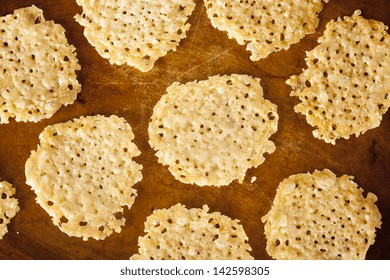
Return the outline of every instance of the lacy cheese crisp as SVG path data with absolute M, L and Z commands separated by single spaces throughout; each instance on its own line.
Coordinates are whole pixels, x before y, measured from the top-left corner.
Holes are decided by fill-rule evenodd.
M 257 61 L 266 57 L 275 51 L 286 50 L 293 44 L 298 42 L 307 35 L 313 33 L 318 25 L 319 21 L 318 15 L 323 7 L 322 2 L 328 2 L 328 0 L 302 0 L 298 1 L 288 0 L 253 0 L 249 1 L 233 0 L 205 0 L 204 3 L 207 9 L 207 14 L 213 26 L 222 31 L 226 31 L 229 37 L 236 39 L 239 44 L 243 45 L 247 44 L 247 50 L 251 52 L 251 61 Z
M 102 57 L 109 59 L 110 63 L 119 65 L 126 64 L 133 66 L 144 72 L 150 71 L 153 67 L 157 59 L 166 55 L 168 51 L 175 51 L 181 40 L 185 38 L 190 25 L 187 21 L 195 6 L 194 0 L 168 0 L 164 1 L 146 0 L 103 0 L 75 0 L 83 9 L 83 13 L 75 17 L 78 22 L 84 27 L 84 35 L 90 43 Z
M 12 186 L 12 185 L 5 181 L 0 181 L 0 240 L 2 239 L 4 235 L 8 232 L 7 224 L 9 224 L 11 219 L 15 216 L 20 209 L 18 205 L 18 199 L 17 199 L 13 197 L 16 191 Z
M 145 225 L 145 236 L 139 237 L 139 253 L 132 256 L 131 259 L 136 260 L 204 260 L 211 259 L 213 260 L 222 259 L 250 260 L 254 258 L 250 255 L 251 247 L 247 242 L 248 238 L 242 226 L 240 225 L 238 220 L 233 220 L 226 216 L 222 215 L 218 212 L 208 213 L 209 209 L 205 204 L 202 209 L 196 208 L 188 209 L 180 203 L 168 209 L 155 210 L 147 219 Z
M 149 143 L 155 151 L 160 163 L 167 166 L 176 179 L 184 183 L 196 184 L 200 186 L 210 185 L 219 186 L 227 185 L 234 180 L 242 182 L 248 169 L 259 165 L 265 161 L 264 154 L 275 152 L 275 144 L 268 138 L 277 131 L 278 118 L 277 106 L 264 98 L 260 80 L 246 75 L 232 75 L 228 76 L 215 76 L 203 81 L 195 81 L 184 84 L 175 83 L 167 88 L 167 93 L 160 100 L 154 108 L 152 117 L 149 127 Z
M 305 115 L 308 123 L 314 127 L 313 136 L 328 143 L 335 144 L 337 139 L 342 138 L 348 139 L 353 133 L 357 136 L 364 133 L 368 130 L 379 126 L 383 116 L 390 106 L 390 35 L 385 31 L 389 28 L 382 23 L 374 20 L 368 20 L 360 16 L 361 11 L 357 10 L 351 17 L 340 18 L 336 21 L 332 20 L 327 25 L 323 36 L 318 39 L 319 45 L 307 53 L 306 61 L 308 66 L 300 75 L 290 77 L 287 82 L 292 88 L 291 96 L 298 96 L 301 102 L 295 106 L 295 111 Z
M 40 143 L 36 151 L 32 151 L 31 155 L 27 161 L 25 167 L 27 182 L 35 193 L 37 202 L 51 216 L 53 223 L 70 236 L 82 237 L 85 241 L 90 237 L 98 240 L 106 238 L 114 232 L 120 232 L 125 222 L 123 215 L 123 206 L 131 207 L 137 195 L 137 191 L 131 187 L 142 179 L 141 169 L 142 165 L 136 163 L 132 158 L 140 155 L 140 151 L 132 141 L 134 137 L 131 127 L 124 119 L 113 115 L 109 117 L 99 116 L 89 116 L 46 127 L 40 135 Z
M 65 35 L 65 30 L 60 24 L 56 24 L 52 21 L 46 21 L 41 10 L 34 6 L 15 10 L 13 14 L 0 17 L 0 123 L 8 123 L 10 118 L 14 118 L 17 122 L 35 122 L 49 118 L 64 105 L 73 104 L 81 90 L 81 86 L 77 80 L 76 71 L 81 69 L 77 59 L 75 47 L 69 44 Z
M 322 171 L 316 171 L 312 174 L 299 174 L 291 176 L 280 183 L 271 210 L 262 219 L 265 224 L 265 233 L 267 240 L 266 249 L 269 255 L 276 259 L 365 259 L 368 248 L 375 242 L 376 228 L 381 228 L 381 215 L 376 205 L 377 198 L 372 192 L 363 197 L 363 191 L 356 183 L 352 181 L 353 177 L 345 175 L 338 177 L 330 170 L 326 169 Z

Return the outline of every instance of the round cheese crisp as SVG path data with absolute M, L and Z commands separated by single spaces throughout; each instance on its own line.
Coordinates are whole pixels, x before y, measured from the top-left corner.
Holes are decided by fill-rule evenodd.
M 132 256 L 131 259 L 136 260 L 217 260 L 219 259 L 252 260 L 253 258 L 250 254 L 251 249 L 245 232 L 238 220 L 233 220 L 226 216 L 222 215 L 218 212 L 208 213 L 209 207 L 205 204 L 202 209 L 196 208 L 188 209 L 180 203 L 168 209 L 156 210 L 147 219 L 145 225 L 145 236 L 139 238 L 139 253 Z
M 18 205 L 18 200 L 12 196 L 16 193 L 16 189 L 12 187 L 12 185 L 5 181 L 0 181 L 0 240 L 4 238 L 2 237 L 8 232 L 7 225 L 8 224 L 9 224 L 11 219 L 15 216 L 20 209 Z
M 319 21 L 318 15 L 322 9 L 323 5 L 321 0 L 302 0 L 298 1 L 288 0 L 253 0 L 249 1 L 233 0 L 205 0 L 204 3 L 207 9 L 207 14 L 215 28 L 228 33 L 229 38 L 235 38 L 240 45 L 247 44 L 247 48 L 252 54 L 250 58 L 253 61 L 257 61 L 268 56 L 269 54 L 283 49 L 287 50 L 291 45 L 297 43 L 308 34 L 314 33 Z M 323 0 L 323 2 L 328 2 L 328 0 Z
M 85 27 L 84 34 L 91 45 L 95 47 L 98 53 L 103 57 L 109 59 L 111 64 L 127 64 L 135 67 L 144 72 L 148 71 L 152 69 L 156 60 L 166 55 L 168 51 L 175 51 L 181 40 L 186 37 L 186 33 L 189 29 L 190 25 L 187 21 L 195 6 L 194 0 L 167 0 L 163 1 L 149 0 L 75 0 L 83 9 L 83 13 L 75 17 L 80 24 Z
M 160 163 L 167 165 L 175 178 L 184 183 L 193 183 L 200 186 L 209 185 L 221 186 L 226 185 L 237 179 L 241 183 L 245 176 L 247 169 L 258 166 L 265 161 L 264 154 L 274 152 L 275 146 L 273 142 L 269 140 L 270 136 L 277 131 L 278 116 L 276 105 L 263 98 L 263 92 L 259 79 L 244 75 L 233 75 L 229 76 L 214 76 L 204 81 L 195 81 L 184 84 L 175 83 L 167 89 L 167 94 L 163 96 L 153 110 L 153 114 L 149 127 L 149 143 L 155 151 Z
M 357 184 L 352 181 L 353 177 L 345 175 L 339 178 L 329 170 L 320 171 L 316 171 L 312 174 L 300 174 L 291 176 L 279 184 L 272 208 L 267 215 L 262 218 L 265 223 L 265 233 L 267 240 L 266 249 L 269 255 L 276 259 L 365 259 L 366 253 L 370 246 L 375 242 L 376 229 L 381 227 L 381 215 L 376 205 L 377 197 L 370 192 L 364 198 L 363 191 Z
M 46 127 L 40 135 L 40 144 L 36 151 L 32 151 L 30 158 L 26 162 L 25 170 L 27 181 L 37 196 L 36 200 L 52 218 L 53 223 L 70 236 L 82 237 L 85 241 L 89 238 L 104 239 L 114 232 L 120 232 L 125 222 L 123 215 L 123 206 L 131 207 L 137 194 L 136 190 L 131 187 L 142 179 L 141 170 L 143 166 L 133 161 L 133 157 L 140 155 L 140 151 L 132 141 L 134 137 L 131 127 L 124 119 L 113 115 L 112 117 L 96 116 L 82 117 L 69 122 L 57 124 Z
M 43 16 L 43 11 L 34 6 L 15 10 L 13 14 L 0 17 L 0 123 L 8 123 L 10 118 L 15 118 L 16 121 L 28 121 L 37 122 L 45 118 L 49 118 L 63 105 L 73 104 L 81 90 L 75 71 L 80 70 L 74 46 L 69 44 L 65 36 L 65 31 L 62 26 L 51 21 L 46 21 Z
M 367 20 L 360 16 L 360 11 L 356 11 L 351 17 L 340 18 L 336 21 L 330 21 L 327 25 L 323 36 L 318 39 L 319 45 L 307 53 L 306 61 L 309 67 L 297 76 L 292 76 L 287 82 L 292 88 L 291 96 L 299 96 L 301 103 L 295 106 L 295 111 L 305 115 L 308 123 L 316 129 L 312 132 L 315 137 L 333 145 L 339 137 L 347 139 L 354 134 L 358 136 L 368 130 L 379 126 L 383 116 L 390 106 L 390 35 L 385 31 L 389 28 L 382 23 L 374 20 Z

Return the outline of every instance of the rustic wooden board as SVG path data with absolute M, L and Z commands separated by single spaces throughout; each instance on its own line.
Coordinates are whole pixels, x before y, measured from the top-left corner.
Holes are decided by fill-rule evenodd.
M 201 0 L 196 0 L 197 6 L 190 20 L 192 27 L 176 52 L 171 52 L 165 57 L 160 59 L 152 71 L 143 73 L 129 66 L 112 66 L 96 52 L 83 36 L 83 30 L 72 17 L 82 9 L 72 0 L 0 0 L 0 16 L 10 13 L 15 9 L 34 4 L 43 10 L 45 18 L 62 24 L 67 31 L 68 40 L 75 45 L 82 68 L 78 76 L 82 86 L 82 91 L 74 105 L 63 108 L 50 119 L 36 123 L 12 123 L 0 126 L 0 177 L 10 182 L 16 187 L 21 210 L 9 225 L 9 232 L 0 243 L 0 259 L 127 259 L 137 251 L 137 237 L 143 233 L 145 219 L 154 209 L 168 207 L 179 202 L 189 207 L 199 207 L 208 203 L 210 209 L 241 220 L 246 231 L 256 259 L 270 259 L 265 250 L 265 239 L 260 219 L 270 208 L 278 183 L 292 174 L 326 168 L 333 170 L 337 175 L 348 174 L 355 176 L 355 181 L 367 191 L 374 192 L 379 198 L 378 205 L 383 217 L 383 225 L 377 236 L 376 242 L 368 252 L 367 259 L 390 259 L 390 148 L 389 144 L 390 114 L 385 115 L 380 127 L 369 131 L 362 136 L 348 140 L 339 140 L 335 147 L 313 138 L 311 134 L 312 129 L 301 115 L 294 113 L 293 106 L 298 103 L 298 99 L 289 97 L 290 88 L 284 82 L 291 74 L 299 74 L 304 66 L 305 51 L 316 46 L 316 40 L 323 32 L 326 22 L 339 16 L 351 15 L 355 9 L 361 9 L 365 18 L 373 18 L 390 25 L 390 1 L 386 0 L 331 0 L 320 14 L 321 21 L 316 33 L 307 37 L 287 51 L 276 53 L 258 62 L 251 62 L 247 51 L 224 33 L 212 28 Z M 261 78 L 266 98 L 277 104 L 280 117 L 279 130 L 272 138 L 277 147 L 276 152 L 266 157 L 266 162 L 257 168 L 249 170 L 245 182 L 241 185 L 236 183 L 220 188 L 191 186 L 176 182 L 166 167 L 161 166 L 147 142 L 147 128 L 153 107 L 164 93 L 167 86 L 176 81 L 183 82 L 206 78 L 211 75 L 232 73 L 249 74 Z M 135 141 L 143 154 L 136 160 L 144 165 L 143 181 L 136 185 L 139 194 L 133 207 L 125 212 L 126 224 L 121 233 L 112 235 L 104 241 L 92 240 L 85 242 L 78 238 L 70 238 L 53 225 L 48 215 L 35 201 L 35 195 L 25 183 L 24 163 L 38 143 L 38 135 L 47 125 L 66 121 L 82 115 L 116 114 L 125 118 L 132 126 L 136 136 Z M 258 180 L 251 185 L 250 178 L 257 175 Z

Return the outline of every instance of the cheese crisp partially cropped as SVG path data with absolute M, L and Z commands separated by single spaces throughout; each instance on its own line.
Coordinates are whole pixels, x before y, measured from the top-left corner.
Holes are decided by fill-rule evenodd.
M 194 0 L 168 0 L 164 1 L 146 0 L 75 0 L 83 9 L 83 13 L 75 17 L 80 24 L 85 27 L 84 34 L 89 42 L 103 58 L 109 59 L 110 63 L 119 65 L 126 64 L 133 66 L 144 72 L 148 71 L 152 69 L 157 59 L 166 55 L 168 51 L 175 51 L 181 40 L 186 37 L 186 33 L 189 29 L 190 25 L 187 21 L 195 6 Z
M 250 254 L 251 248 L 248 243 L 248 238 L 242 226 L 238 220 L 234 220 L 218 212 L 208 213 L 209 209 L 205 204 L 202 209 L 198 208 L 188 209 L 181 204 L 177 204 L 168 209 L 155 210 L 147 219 L 145 223 L 145 236 L 139 237 L 139 253 L 132 256 L 131 259 L 136 260 L 220 260 L 231 259 L 240 260 L 252 260 L 253 258 Z
M 25 169 L 27 184 L 31 186 L 36 195 L 36 200 L 41 206 L 52 218 L 53 223 L 70 236 L 82 237 L 85 241 L 89 238 L 104 239 L 114 232 L 120 232 L 125 222 L 123 215 L 123 206 L 131 207 L 137 195 L 137 191 L 131 187 L 142 179 L 141 170 L 143 166 L 133 161 L 133 157 L 140 155 L 140 151 L 132 141 L 134 137 L 131 127 L 124 119 L 113 115 L 109 117 L 99 116 L 89 116 L 46 127 L 40 135 L 40 143 L 36 151 L 32 151 L 30 158 L 26 162 Z
M 268 138 L 277 131 L 278 117 L 276 105 L 263 98 L 263 92 L 259 79 L 244 75 L 232 75 L 228 76 L 215 76 L 203 81 L 195 81 L 184 84 L 175 83 L 168 88 L 167 92 L 155 106 L 149 128 L 149 143 L 155 151 L 160 163 L 167 166 L 176 179 L 184 183 L 196 184 L 200 186 L 209 185 L 220 186 L 227 185 L 236 179 L 241 183 L 245 176 L 247 169 L 258 166 L 265 161 L 264 154 L 274 152 L 276 146 Z
M 222 31 L 226 31 L 230 39 L 235 38 L 240 45 L 247 45 L 247 50 L 251 52 L 251 61 L 257 61 L 266 57 L 272 53 L 283 49 L 286 50 L 293 44 L 297 43 L 308 34 L 314 33 L 319 21 L 318 15 L 323 7 L 322 2 L 328 2 L 328 0 L 301 0 L 297 1 L 289 0 L 253 0 L 249 1 L 233 0 L 205 0 L 204 3 L 207 9 L 207 14 L 213 26 Z
M 389 28 L 379 21 L 363 19 L 358 9 L 351 17 L 340 18 L 336 21 L 332 20 L 327 25 L 323 36 L 318 39 L 319 45 L 307 53 L 306 60 L 308 67 L 303 73 L 297 76 L 292 76 L 287 82 L 292 88 L 291 96 L 299 96 L 301 103 L 295 106 L 295 111 L 305 115 L 308 123 L 316 129 L 312 132 L 315 137 L 333 145 L 339 137 L 347 139 L 354 134 L 358 136 L 368 130 L 379 126 L 383 116 L 390 106 L 390 35 L 385 31 Z
M 43 119 L 49 118 L 63 105 L 73 104 L 81 90 L 81 86 L 77 80 L 76 70 L 80 70 L 74 46 L 69 44 L 65 36 L 65 31 L 62 26 L 51 21 L 46 21 L 43 16 L 43 11 L 34 6 L 15 10 L 13 14 L 0 17 L 0 123 L 8 123 L 10 118 L 14 118 L 19 122 L 37 122 Z
M 381 216 L 376 205 L 377 197 L 369 192 L 365 198 L 363 194 L 363 189 L 359 188 L 357 184 L 352 181 L 353 177 L 345 175 L 338 177 L 328 169 L 321 171 L 316 171 L 312 174 L 300 174 L 291 176 L 279 184 L 272 208 L 267 215 L 262 218 L 265 223 L 265 233 L 267 240 L 266 249 L 269 255 L 276 259 L 365 259 L 366 253 L 370 246 L 375 242 L 376 229 L 381 227 Z
M 18 205 L 18 200 L 12 196 L 16 193 L 16 189 L 12 187 L 12 185 L 5 181 L 0 181 L 0 240 L 4 238 L 2 237 L 8 232 L 7 225 L 8 224 L 9 224 L 11 219 L 15 216 L 20 209 Z

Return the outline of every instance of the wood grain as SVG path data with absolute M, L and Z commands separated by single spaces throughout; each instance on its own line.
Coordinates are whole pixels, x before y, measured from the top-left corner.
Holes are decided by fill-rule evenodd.
M 339 140 L 335 147 L 313 138 L 310 127 L 303 116 L 294 113 L 293 106 L 299 102 L 296 98 L 289 97 L 290 88 L 284 82 L 291 74 L 299 74 L 305 66 L 304 59 L 306 51 L 317 45 L 316 40 L 322 33 L 328 21 L 339 16 L 351 15 L 355 9 L 361 9 L 364 17 L 379 20 L 390 26 L 390 2 L 386 0 L 366 0 L 344 1 L 330 0 L 320 15 L 320 24 L 315 34 L 308 36 L 287 51 L 278 52 L 258 62 L 251 62 L 247 51 L 233 40 L 229 40 L 225 33 L 211 27 L 201 0 L 196 0 L 197 6 L 190 20 L 192 27 L 176 52 L 169 52 L 167 56 L 159 60 L 152 71 L 143 73 L 129 66 L 113 66 L 99 56 L 82 34 L 83 30 L 72 18 L 82 10 L 73 0 L 0 0 L 0 15 L 6 15 L 16 9 L 34 4 L 43 10 L 45 17 L 63 25 L 69 41 L 76 46 L 82 69 L 78 75 L 82 90 L 76 103 L 63 108 L 50 119 L 36 123 L 12 123 L 0 126 L 0 177 L 10 182 L 16 187 L 21 209 L 9 226 L 9 232 L 0 243 L 0 259 L 127 259 L 137 251 L 137 237 L 143 234 L 144 222 L 154 209 L 171 206 L 179 201 L 189 207 L 199 207 L 208 203 L 210 209 L 241 220 L 246 231 L 256 259 L 270 259 L 265 250 L 265 239 L 260 218 L 269 211 L 278 183 L 292 174 L 329 168 L 338 175 L 347 174 L 355 176 L 355 181 L 367 191 L 373 192 L 379 197 L 378 206 L 383 216 L 383 225 L 377 236 L 376 242 L 368 252 L 367 259 L 390 259 L 390 149 L 389 143 L 390 113 L 385 114 L 380 127 L 369 131 L 358 138 L 353 137 L 349 140 Z M 220 188 L 191 186 L 176 182 L 166 167 L 161 166 L 147 142 L 148 137 L 147 130 L 153 107 L 164 93 L 167 86 L 176 81 L 184 83 L 196 79 L 205 79 L 211 75 L 232 73 L 247 74 L 261 78 L 266 98 L 277 104 L 280 117 L 279 130 L 272 138 L 277 147 L 276 152 L 267 156 L 265 163 L 258 168 L 249 170 L 245 182 L 241 185 L 236 183 Z M 92 240 L 85 242 L 77 238 L 70 238 L 53 225 L 48 215 L 35 201 L 35 195 L 25 183 L 24 163 L 38 143 L 38 135 L 47 125 L 65 121 L 84 115 L 116 114 L 126 119 L 132 126 L 136 137 L 135 142 L 143 154 L 136 160 L 144 166 L 142 182 L 136 185 L 139 194 L 133 207 L 125 212 L 126 224 L 121 233 L 112 235 L 104 241 Z M 252 176 L 259 178 L 254 184 L 249 183 Z

